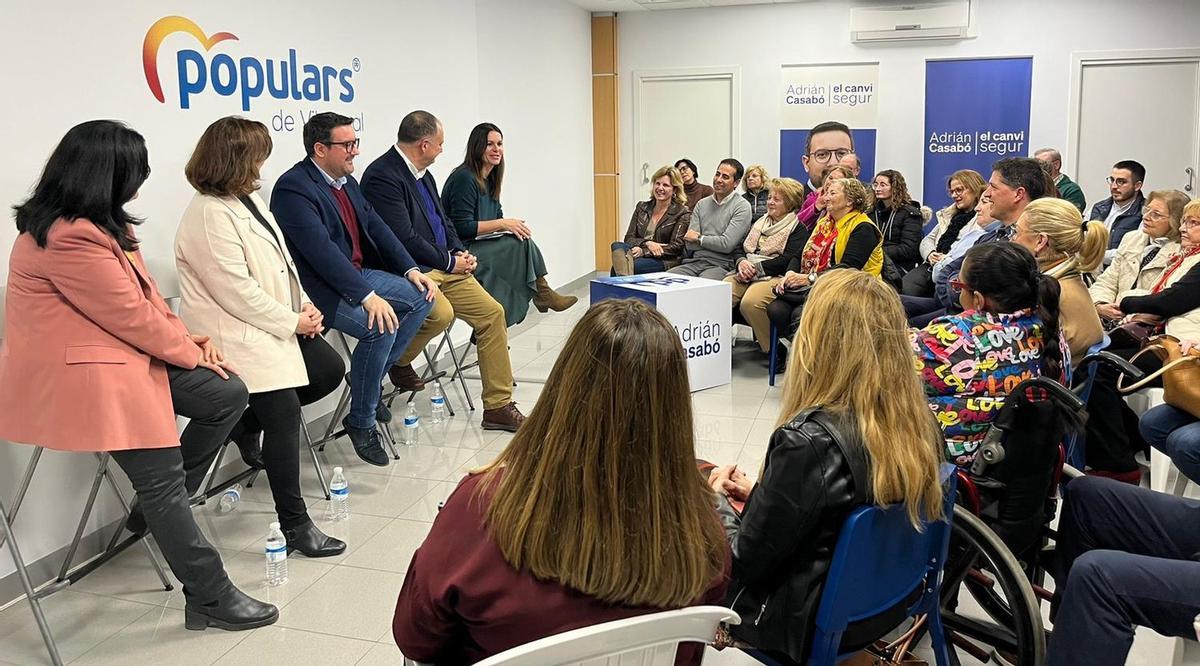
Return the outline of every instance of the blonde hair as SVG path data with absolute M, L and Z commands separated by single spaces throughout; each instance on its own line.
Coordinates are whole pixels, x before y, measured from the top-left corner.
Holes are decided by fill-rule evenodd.
M 548 378 L 541 398 L 504 451 L 484 471 L 476 499 L 494 489 L 484 520 L 504 559 L 516 569 L 527 569 L 538 579 L 553 581 L 609 604 L 666 608 L 685 606 L 699 598 L 723 572 L 728 545 L 714 510 L 715 496 L 696 469 L 690 392 L 684 353 L 677 333 L 663 315 L 637 299 L 611 300 L 594 305 L 573 329 Z
M 1024 210 L 1023 216 L 1030 232 L 1047 236 L 1050 249 L 1057 254 L 1066 256 L 1069 260 L 1074 259 L 1078 272 L 1088 273 L 1094 271 L 1101 265 L 1108 245 L 1109 233 L 1103 222 L 1096 220 L 1084 223 L 1078 209 L 1072 204 L 1064 199 L 1044 197 L 1031 202 Z
M 863 183 L 855 178 L 851 177 L 849 178 L 842 178 L 834 180 L 833 183 L 839 184 L 843 187 L 843 191 L 852 210 L 860 212 L 864 212 L 870 209 L 874 204 L 874 198 Z
M 749 191 L 748 182 L 748 177 L 753 173 L 758 173 L 760 177 L 762 184 L 760 189 L 766 188 L 770 179 L 764 166 L 758 165 L 752 165 L 747 167 L 741 182 L 743 188 L 747 191 Z
M 672 200 L 681 205 L 686 205 L 687 201 L 687 197 L 679 170 L 672 166 L 668 165 L 659 168 L 654 174 L 651 179 L 651 185 L 663 176 L 668 176 L 670 180 L 673 190 Z
M 773 178 L 767 184 L 768 191 L 774 191 L 780 196 L 789 213 L 799 209 L 803 204 L 806 194 L 804 185 L 798 181 L 792 178 Z
M 899 297 L 891 287 L 868 273 L 851 269 L 834 269 L 823 274 L 816 282 L 805 305 L 790 355 L 778 426 L 788 422 L 804 409 L 815 406 L 853 418 L 868 452 L 874 501 L 880 505 L 903 502 L 913 524 L 942 517 L 942 494 L 938 470 L 942 457 L 941 433 L 925 399 L 924 388 L 915 367 L 908 326 Z
M 1193 216 L 1200 217 L 1200 198 L 1193 199 L 1184 206 L 1180 218 L 1181 222 L 1183 217 Z
M 981 175 L 977 171 L 965 169 L 954 172 L 947 180 L 947 189 L 949 189 L 951 181 L 957 180 L 965 189 L 971 193 L 975 206 L 979 203 L 982 194 L 986 188 L 986 183 Z
M 1178 190 L 1157 190 L 1152 192 L 1145 198 L 1147 204 L 1160 199 L 1167 207 L 1169 218 L 1169 230 L 1167 236 L 1172 241 L 1180 241 L 1180 226 L 1183 216 L 1187 213 L 1189 205 L 1197 203 L 1189 200 L 1188 195 Z

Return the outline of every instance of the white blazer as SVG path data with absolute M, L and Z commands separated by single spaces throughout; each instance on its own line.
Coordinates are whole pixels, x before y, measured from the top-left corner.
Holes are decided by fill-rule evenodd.
M 208 335 L 239 372 L 251 394 L 308 385 L 308 376 L 295 331 L 301 305 L 309 300 L 302 287 L 282 233 L 267 206 L 256 192 L 249 196 L 271 228 L 269 232 L 237 198 L 196 194 L 184 212 L 175 238 L 175 255 L 182 295 L 181 317 L 193 334 Z
M 1172 255 L 1182 249 L 1178 241 L 1170 241 L 1165 243 L 1153 259 L 1142 269 L 1141 264 L 1142 256 L 1151 239 L 1146 233 L 1138 229 L 1129 232 L 1122 238 L 1114 258 L 1089 289 L 1093 302 L 1102 303 L 1119 303 L 1120 299 L 1135 289 L 1148 290 L 1157 282 Z

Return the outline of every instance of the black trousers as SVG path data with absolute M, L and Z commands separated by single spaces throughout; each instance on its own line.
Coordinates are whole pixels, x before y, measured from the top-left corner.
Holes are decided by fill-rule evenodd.
M 801 291 L 788 291 L 781 294 L 766 307 L 768 318 L 774 326 L 778 337 L 790 339 L 797 329 L 803 310 L 803 306 L 807 299 L 809 290 L 805 289 Z
M 239 425 L 248 432 L 263 431 L 262 454 L 266 472 L 281 527 L 285 529 L 301 526 L 310 521 L 300 488 L 300 430 L 302 423 L 301 407 L 318 401 L 331 393 L 340 384 L 345 373 L 345 365 L 340 355 L 320 336 L 311 339 L 299 338 L 309 382 L 306 386 L 250 394 L 248 407 Z
M 1097 470 L 1116 472 L 1130 472 L 1138 468 L 1133 455 L 1147 446 L 1138 429 L 1138 418 L 1128 406 L 1117 388 L 1119 373 L 1105 365 L 1099 365 L 1087 405 L 1086 442 L 1085 456 L 1087 465 Z M 1152 354 L 1146 354 L 1136 360 L 1135 365 L 1144 372 L 1150 373 L 1161 367 L 1161 362 Z M 1128 360 L 1137 353 L 1137 349 L 1106 349 Z M 1157 387 L 1162 387 L 1161 378 L 1149 385 Z
M 931 273 L 932 268 L 928 263 L 923 263 L 904 274 L 902 281 L 901 294 L 910 296 L 925 297 L 932 297 L 934 294 L 934 284 Z
M 200 367 L 190 370 L 168 365 L 170 388 L 176 414 L 191 419 L 180 438 L 186 489 L 189 496 L 194 495 L 199 488 L 217 450 L 226 441 L 234 425 L 242 415 L 248 400 L 248 391 L 242 380 L 231 373 L 228 379 L 223 379 L 211 370 Z

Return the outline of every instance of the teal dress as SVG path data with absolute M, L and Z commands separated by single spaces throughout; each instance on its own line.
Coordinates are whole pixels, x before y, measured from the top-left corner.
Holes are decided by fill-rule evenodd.
M 537 288 L 536 281 L 547 273 L 543 256 L 533 239 L 523 241 L 510 234 L 502 234 L 495 238 L 477 239 L 479 222 L 504 218 L 500 202 L 481 190 L 473 174 L 467 169 L 460 167 L 453 171 L 444 184 L 442 190 L 443 205 L 459 236 L 471 253 L 478 257 L 478 266 L 474 275 L 489 294 L 503 306 L 508 327 L 524 321 Z

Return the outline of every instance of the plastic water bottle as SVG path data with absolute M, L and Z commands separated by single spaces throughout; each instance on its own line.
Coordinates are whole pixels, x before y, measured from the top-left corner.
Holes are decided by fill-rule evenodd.
M 278 522 L 270 522 L 265 548 L 267 585 L 276 586 L 285 584 L 288 580 L 287 551 L 287 544 Z
M 347 481 L 343 473 L 343 467 L 335 467 L 329 490 L 332 504 L 331 509 L 331 519 L 335 522 L 349 518 L 349 490 Z
M 243 489 L 240 484 L 236 484 L 226 489 L 219 499 L 217 507 L 217 513 L 222 514 L 226 514 L 235 510 L 239 505 Z
M 431 423 L 436 424 L 444 422 L 446 410 L 445 405 L 445 398 L 440 381 L 436 382 L 430 398 L 431 404 Z
M 414 445 L 417 440 L 417 433 L 419 425 L 419 420 L 414 403 L 410 402 L 404 419 L 404 445 Z

